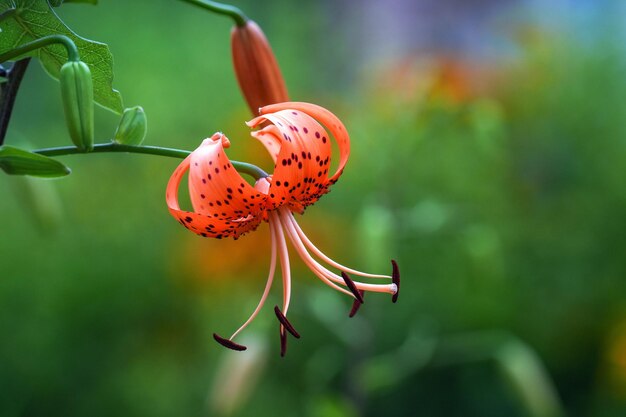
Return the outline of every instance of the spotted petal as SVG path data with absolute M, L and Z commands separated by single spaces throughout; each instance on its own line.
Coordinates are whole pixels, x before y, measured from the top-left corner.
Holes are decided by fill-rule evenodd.
M 232 166 L 224 151 L 224 147 L 229 145 L 228 139 L 221 134 L 217 134 L 207 140 L 178 166 L 169 180 L 166 192 L 166 200 L 171 214 L 184 226 L 195 233 L 205 237 L 238 237 L 247 232 L 256 229 L 262 219 L 261 213 L 264 196 L 242 178 Z M 183 176 L 189 169 L 189 190 L 194 212 L 181 210 L 178 201 L 178 189 Z
M 346 164 L 350 153 L 350 139 L 346 129 L 342 122 L 331 112 L 324 108 L 313 104 L 302 102 L 285 102 L 270 105 L 260 108 L 260 115 L 266 115 L 284 110 L 294 110 L 302 112 L 309 115 L 327 128 L 338 144 L 340 160 L 335 172 L 329 179 L 330 184 L 334 184 L 341 175 Z
M 272 209 L 282 205 L 288 205 L 293 209 L 300 212 L 303 207 L 315 202 L 323 194 L 327 191 L 328 181 L 328 173 L 332 148 L 326 132 L 322 126 L 310 116 L 300 111 L 289 109 L 261 116 L 248 123 L 251 127 L 255 127 L 267 120 L 273 124 L 258 132 L 256 136 L 264 143 L 270 154 L 275 153 L 276 144 L 280 142 L 280 148 L 276 156 L 272 182 L 269 192 L 269 208 Z

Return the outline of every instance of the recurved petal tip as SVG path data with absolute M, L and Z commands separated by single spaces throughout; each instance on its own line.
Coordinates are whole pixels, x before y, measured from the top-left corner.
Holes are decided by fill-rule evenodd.
M 264 116 L 260 115 L 259 115 L 250 120 L 245 122 L 246 125 L 251 128 L 255 128 L 267 120 Z M 258 109 L 261 110 L 261 109 L 262 108 Z
M 238 344 L 228 339 L 222 337 L 215 333 L 213 333 L 213 337 L 218 343 L 227 348 L 232 350 L 239 351 L 243 351 L 247 350 L 247 347 L 243 345 Z
M 392 299 L 392 303 L 396 303 L 399 295 L 400 285 L 400 274 L 398 266 L 396 261 L 395 260 L 391 260 L 392 266 L 392 282 L 397 286 L 395 294 L 393 294 Z

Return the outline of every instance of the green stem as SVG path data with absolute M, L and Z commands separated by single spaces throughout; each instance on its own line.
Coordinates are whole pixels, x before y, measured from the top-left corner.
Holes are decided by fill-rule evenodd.
M 4 143 L 13 108 L 21 82 L 31 59 L 30 57 L 15 62 L 11 68 L 6 74 L 8 81 L 0 85 L 0 146 Z
M 97 153 L 118 152 L 148 154 L 183 159 L 189 155 L 190 151 L 152 146 L 137 146 L 118 144 L 113 142 L 104 144 L 96 144 L 90 153 Z M 256 180 L 270 176 L 265 171 L 255 165 L 243 162 L 230 160 L 230 162 L 237 171 L 251 176 Z M 83 154 L 86 153 L 73 146 L 68 146 L 64 147 L 58 147 L 35 150 L 32 152 L 47 156 L 56 156 L 76 154 Z
M 249 19 L 240 9 L 234 6 L 220 3 L 214 1 L 206 0 L 181 0 L 191 4 L 192 4 L 210 11 L 216 13 L 226 15 L 232 18 L 235 22 L 237 26 L 241 27 L 245 25 Z
M 62 35 L 50 35 L 22 45 L 0 55 L 0 62 L 5 62 L 37 49 L 51 45 L 61 43 L 65 48 L 68 55 L 68 60 L 73 61 L 79 61 L 80 59 L 78 50 L 74 42 L 69 37 Z

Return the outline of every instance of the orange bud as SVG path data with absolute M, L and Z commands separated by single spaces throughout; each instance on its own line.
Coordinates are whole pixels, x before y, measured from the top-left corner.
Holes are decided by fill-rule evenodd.
M 258 109 L 266 105 L 289 101 L 286 86 L 276 59 L 264 34 L 258 25 L 250 20 L 243 26 L 235 26 L 231 33 L 231 45 L 234 68 L 239 85 L 249 107 L 254 115 L 258 115 Z

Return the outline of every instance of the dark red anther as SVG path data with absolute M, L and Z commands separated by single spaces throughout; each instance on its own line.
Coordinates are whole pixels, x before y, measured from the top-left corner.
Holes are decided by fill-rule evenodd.
M 398 298 L 400 287 L 400 275 L 398 266 L 395 260 L 391 260 L 392 266 L 392 282 L 397 285 L 396 286 L 397 288 L 395 294 L 393 294 L 392 298 L 392 302 L 395 304 Z
M 290 333 L 296 338 L 300 338 L 299 334 L 288 320 L 286 317 L 279 308 L 278 306 L 275 306 L 274 310 L 277 317 L 279 321 L 284 327 Z
M 349 315 L 350 318 L 354 316 L 356 314 L 360 307 L 363 303 L 356 299 L 353 302 L 353 304 L 350 312 Z M 364 291 L 360 290 L 359 291 L 360 296 L 361 294 L 361 300 L 364 296 Z
M 238 344 L 228 339 L 226 339 L 222 337 L 215 333 L 213 333 L 213 336 L 215 340 L 216 341 L 223 346 L 232 350 L 239 351 L 244 351 L 248 348 L 246 346 Z
M 285 356 L 287 348 L 287 335 L 282 326 L 279 326 L 280 338 L 280 346 L 281 344 L 280 356 L 283 357 Z
M 358 300 L 362 305 L 364 302 L 363 297 L 361 293 L 356 286 L 356 285 L 352 280 L 346 273 L 342 271 L 342 277 L 348 288 L 351 291 L 357 301 Z

